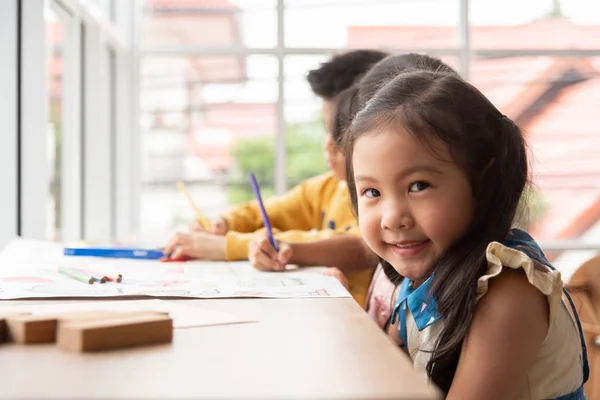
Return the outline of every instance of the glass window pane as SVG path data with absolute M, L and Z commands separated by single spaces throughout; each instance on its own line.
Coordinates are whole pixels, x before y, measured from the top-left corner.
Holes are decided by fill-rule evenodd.
M 104 16 L 112 21 L 115 21 L 115 8 L 116 4 L 114 3 L 118 0 L 79 0 L 80 3 L 85 6 L 92 6 L 99 10 Z
M 521 50 L 534 49 L 554 49 L 558 50 L 577 49 L 600 49 L 600 3 L 595 0 L 530 0 L 526 1 L 516 0 L 506 0 L 501 2 L 494 0 L 470 0 L 470 20 L 471 26 L 470 33 L 473 49 L 516 49 Z
M 65 24 L 51 8 L 47 6 L 44 14 L 46 26 L 46 64 L 48 103 L 48 114 L 47 137 L 49 172 L 49 188 L 47 202 L 47 212 L 46 231 L 48 240 L 60 240 L 61 220 L 61 148 L 63 113 L 63 90 L 64 86 L 63 65 L 65 46 Z
M 200 210 L 208 216 L 215 216 L 229 205 L 253 198 L 248 176 L 253 171 L 261 182 L 263 195 L 268 196 L 274 193 L 274 175 L 277 87 L 277 62 L 273 56 L 255 56 L 189 57 L 146 57 L 141 60 L 141 120 L 143 143 L 143 172 L 144 182 L 142 200 L 141 231 L 163 231 L 180 227 L 195 217 L 185 198 L 176 188 L 176 181 L 183 180 Z
M 276 0 L 222 0 L 216 1 L 194 0 L 171 1 L 165 0 L 144 0 L 143 17 L 141 31 L 142 44 L 147 46 L 156 45 L 196 45 L 204 47 L 228 47 L 274 48 L 277 40 Z
M 305 179 L 326 172 L 327 168 L 323 152 L 323 143 L 325 136 L 321 107 L 323 102 L 312 92 L 306 78 L 308 71 L 318 67 L 322 63 L 328 60 L 329 56 L 325 55 L 301 55 L 286 57 L 284 61 L 285 93 L 284 112 L 286 128 L 287 166 L 287 184 L 290 189 Z
M 116 71 L 117 66 L 116 61 L 116 54 L 114 49 L 110 46 L 106 46 L 101 50 L 104 53 L 102 58 L 104 65 L 101 71 L 101 78 L 103 78 L 106 86 L 105 102 L 104 106 L 105 114 L 107 119 L 106 124 L 106 134 L 109 138 L 111 155 L 114 161 L 117 155 L 117 132 L 116 109 L 117 104 L 116 93 L 116 80 L 117 76 Z M 116 184 L 117 180 L 117 166 L 115 162 L 110 163 L 110 179 L 112 187 L 111 194 L 111 222 L 112 236 L 115 237 L 115 231 L 117 224 L 116 218 L 117 196 L 118 196 Z
M 330 48 L 387 48 L 418 49 L 431 48 L 442 49 L 455 48 L 458 44 L 457 28 L 458 20 L 458 1 L 438 0 L 405 0 L 401 1 L 379 0 L 285 0 L 285 45 L 291 47 Z
M 600 164 L 597 159 L 600 152 L 600 115 L 597 108 L 600 103 L 600 57 L 578 58 L 547 57 L 512 57 L 475 60 L 471 69 L 471 80 L 502 112 L 510 117 L 525 130 L 532 155 L 533 189 L 529 199 L 530 219 L 526 225 L 537 240 L 551 240 L 585 238 L 594 232 L 596 242 L 600 241 Z

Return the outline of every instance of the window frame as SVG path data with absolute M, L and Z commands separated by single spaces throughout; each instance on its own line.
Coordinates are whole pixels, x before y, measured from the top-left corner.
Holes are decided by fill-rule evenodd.
M 61 241 L 127 239 L 135 229 L 136 214 L 136 175 L 139 171 L 135 149 L 137 125 L 133 116 L 136 94 L 135 54 L 133 48 L 135 2 L 113 2 L 110 15 L 102 15 L 94 3 L 82 3 L 76 0 L 9 0 L 0 2 L 1 28 L 0 48 L 5 56 L 0 62 L 1 79 L 6 89 L 0 96 L 1 112 L 8 134 L 2 136 L 2 167 L 1 182 L 13 196 L 4 196 L 0 208 L 5 222 L 0 230 L 0 247 L 16 236 L 46 240 L 47 202 L 50 171 L 47 154 L 50 149 L 47 139 L 48 101 L 45 28 L 45 6 L 51 7 L 65 25 L 63 72 L 61 182 Z M 91 78 L 102 60 L 108 67 L 107 82 L 94 82 Z M 88 148 L 97 143 L 96 151 L 104 156 L 87 159 L 92 153 Z M 94 143 L 93 132 L 102 137 Z M 111 64 L 101 57 L 115 59 Z M 104 191 L 98 202 L 98 193 L 100 189 Z M 111 107 L 101 107 L 102 100 Z

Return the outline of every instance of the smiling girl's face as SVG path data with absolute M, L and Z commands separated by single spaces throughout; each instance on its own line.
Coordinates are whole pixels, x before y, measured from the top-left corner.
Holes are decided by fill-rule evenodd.
M 401 128 L 390 126 L 363 134 L 355 141 L 352 160 L 358 203 L 359 224 L 362 236 L 371 249 L 388 262 L 403 276 L 418 282 L 425 280 L 433 273 L 432 268 L 436 260 L 465 233 L 471 220 L 474 208 L 471 186 L 465 174 L 452 160 L 448 146 L 441 141 L 433 140 L 427 146 L 413 138 L 410 133 Z

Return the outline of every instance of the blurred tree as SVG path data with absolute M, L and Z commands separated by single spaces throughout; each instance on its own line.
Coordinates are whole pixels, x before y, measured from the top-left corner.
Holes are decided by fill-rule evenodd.
M 514 226 L 526 230 L 531 229 L 534 225 L 542 220 L 546 216 L 548 205 L 544 198 L 540 190 L 533 186 L 530 186 L 525 189 L 522 195 L 517 216 L 516 214 Z
M 253 199 L 254 197 L 248 178 L 251 172 L 255 174 L 260 185 L 262 197 L 266 198 L 274 194 L 275 138 L 262 138 L 256 139 L 239 141 L 232 152 L 241 175 L 231 181 L 237 181 L 242 183 L 229 185 L 228 198 L 229 204 L 235 204 Z M 323 126 L 319 119 L 311 122 L 288 125 L 286 132 L 287 166 L 288 188 L 291 188 L 307 178 L 318 175 L 327 171 L 326 165 L 323 154 L 322 145 L 324 137 Z
M 550 16 L 553 17 L 564 17 L 563 12 L 562 14 L 561 0 L 553 0 L 552 3 L 552 9 L 550 13 Z

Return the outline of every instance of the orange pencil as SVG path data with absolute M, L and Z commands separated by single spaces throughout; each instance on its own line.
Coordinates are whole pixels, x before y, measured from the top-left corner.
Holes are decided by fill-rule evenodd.
M 96 273 L 98 272 L 87 268 L 78 268 L 81 270 L 92 275 L 94 278 L 102 283 L 109 282 L 116 282 L 118 283 L 122 281 L 122 275 L 117 273 L 117 277 L 113 277 L 106 275 L 102 273 Z M 99 276 L 102 278 L 95 278 Z
M 118 274 L 116 277 L 112 277 L 104 275 L 103 278 L 104 279 L 107 281 L 111 282 L 115 282 L 120 283 L 122 280 L 122 274 Z

